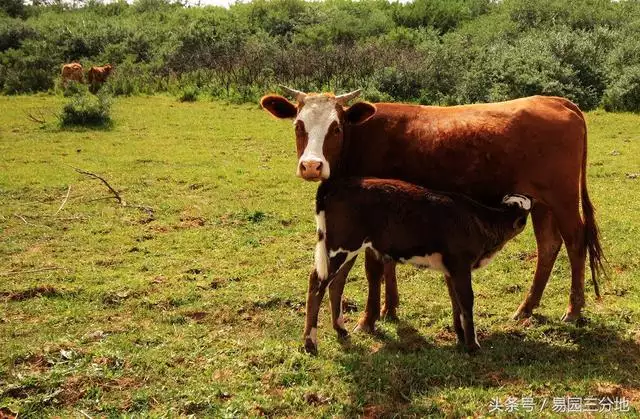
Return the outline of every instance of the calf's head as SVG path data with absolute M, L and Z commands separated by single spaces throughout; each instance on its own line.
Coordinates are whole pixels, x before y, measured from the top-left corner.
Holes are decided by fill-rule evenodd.
M 531 210 L 534 201 L 528 196 L 519 194 L 511 194 L 505 196 L 501 203 L 507 207 L 510 219 L 513 220 L 513 227 L 512 234 L 508 235 L 508 239 L 514 237 L 524 230 L 528 216 Z
M 305 180 L 316 181 L 328 179 L 331 175 L 332 171 L 340 165 L 340 157 L 345 140 L 345 125 L 357 125 L 367 120 L 377 111 L 371 103 L 359 102 L 349 107 L 345 106 L 347 102 L 360 94 L 359 90 L 339 96 L 327 93 L 322 94 L 306 93 L 284 87 L 285 91 L 295 97 L 296 105 L 280 95 L 267 95 L 261 99 L 261 107 L 279 119 L 294 119 L 294 125 L 298 160 L 296 174 Z

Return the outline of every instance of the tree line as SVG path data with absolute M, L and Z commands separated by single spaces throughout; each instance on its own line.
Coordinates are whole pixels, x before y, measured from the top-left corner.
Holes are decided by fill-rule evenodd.
M 586 110 L 601 106 L 610 111 L 640 111 L 640 2 L 599 0 L 419 0 L 406 4 L 381 0 L 327 0 L 319 3 L 300 0 L 260 0 L 223 7 L 194 7 L 167 0 L 118 1 L 106 4 L 93 0 L 69 3 L 58 0 L 40 0 L 27 5 L 21 0 L 0 0 L 0 92 L 11 94 L 56 90 L 61 64 L 76 61 L 86 66 L 112 63 L 116 70 L 104 89 L 114 95 L 152 94 L 158 92 L 176 93 L 184 89 L 236 102 L 253 101 L 282 83 L 306 91 L 363 89 L 365 98 L 374 101 L 404 101 L 445 105 L 503 100 L 535 94 L 567 96 Z

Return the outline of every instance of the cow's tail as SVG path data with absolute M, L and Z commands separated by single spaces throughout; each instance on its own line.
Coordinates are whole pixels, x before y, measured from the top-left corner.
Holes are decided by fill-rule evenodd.
M 600 235 L 598 226 L 595 217 L 595 210 L 588 193 L 587 186 L 587 131 L 586 122 L 582 115 L 584 124 L 584 148 L 583 155 L 580 191 L 585 230 L 584 238 L 586 247 L 589 253 L 589 257 L 591 276 L 596 296 L 600 299 L 600 294 L 597 277 L 602 274 L 607 275 L 602 261 L 606 261 L 600 241 Z
M 316 214 L 317 240 L 314 257 L 314 266 L 320 280 L 322 281 L 328 279 L 329 269 L 329 256 L 327 246 L 326 233 L 327 235 L 326 222 L 325 199 L 328 185 L 327 182 L 322 182 L 317 190 L 316 199 Z

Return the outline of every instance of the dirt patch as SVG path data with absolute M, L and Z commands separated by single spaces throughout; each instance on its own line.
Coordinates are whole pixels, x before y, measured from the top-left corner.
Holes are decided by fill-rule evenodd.
M 63 292 L 50 285 L 42 285 L 40 286 L 34 287 L 19 291 L 8 292 L 4 292 L 0 293 L 0 298 L 11 301 L 21 301 L 41 296 L 48 297 L 52 297 L 61 296 Z
M 41 372 L 46 370 L 50 368 L 51 364 L 46 357 L 41 354 L 34 354 L 23 358 L 19 358 L 14 361 L 14 366 L 23 366 L 27 368 L 32 370 Z
M 185 313 L 183 315 L 197 322 L 201 322 L 207 317 L 208 313 L 203 311 L 194 311 Z

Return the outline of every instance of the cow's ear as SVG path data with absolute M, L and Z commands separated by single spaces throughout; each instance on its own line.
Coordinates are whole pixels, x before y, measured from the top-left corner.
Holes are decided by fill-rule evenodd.
M 358 102 L 345 110 L 345 118 L 348 123 L 353 124 L 359 124 L 364 122 L 374 115 L 376 111 L 375 105 L 365 102 Z
M 283 97 L 278 95 L 267 95 L 262 98 L 260 102 L 262 108 L 278 118 L 284 119 L 291 118 L 295 118 L 297 114 L 297 110 L 296 106 Z

